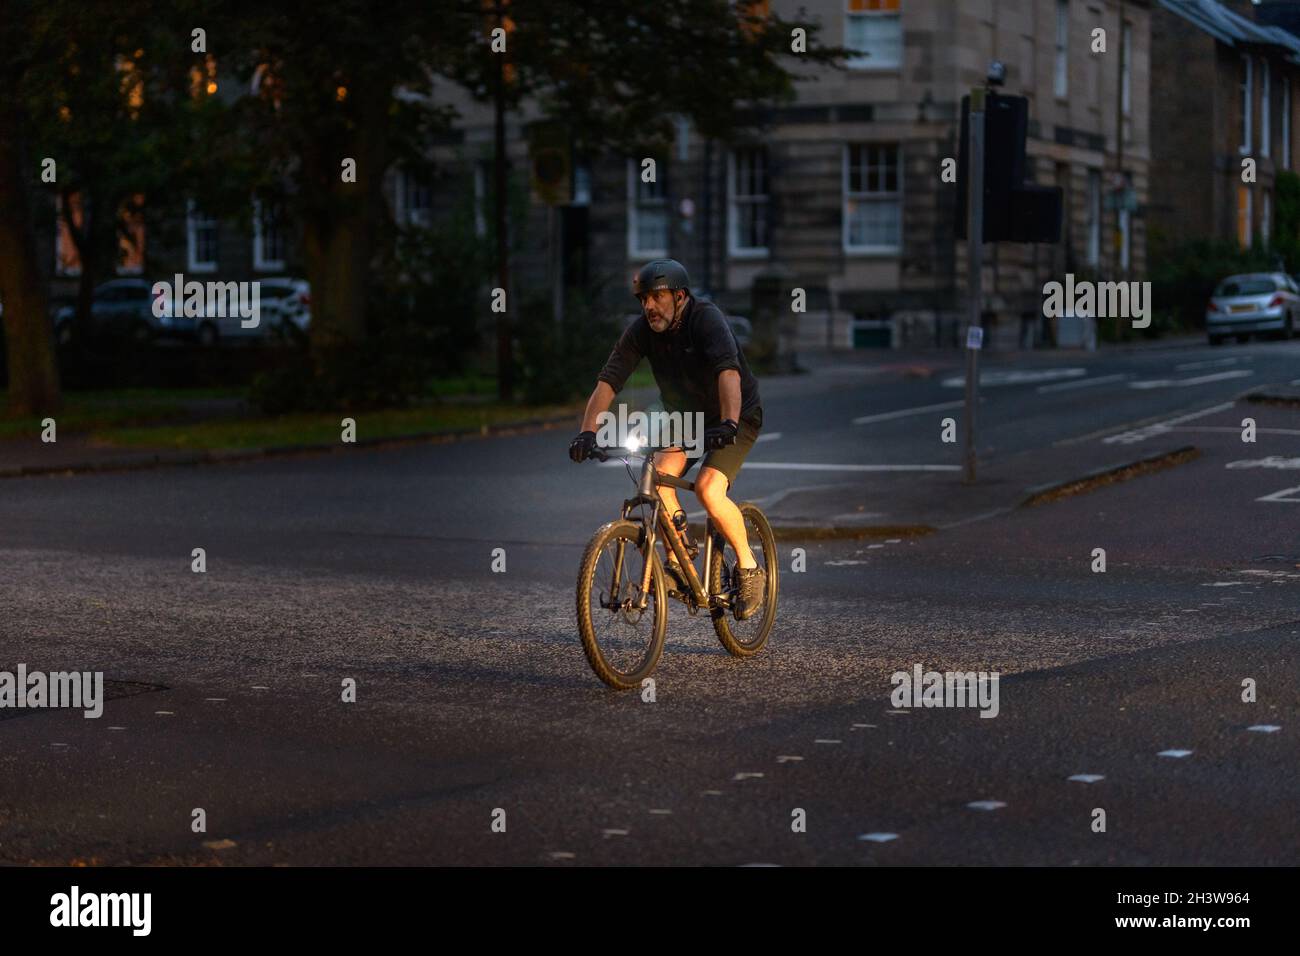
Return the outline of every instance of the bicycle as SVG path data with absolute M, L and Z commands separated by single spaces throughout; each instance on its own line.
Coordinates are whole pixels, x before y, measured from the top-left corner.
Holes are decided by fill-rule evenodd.
M 675 525 L 667 515 L 657 489 L 662 485 L 693 492 L 695 483 L 659 471 L 654 466 L 653 453 L 666 449 L 633 445 L 626 449 L 634 454 L 639 446 L 646 452 L 639 479 L 633 475 L 630 455 L 621 459 L 637 486 L 636 495 L 624 501 L 620 518 L 598 528 L 585 549 L 577 581 L 577 614 L 583 649 L 592 668 L 602 681 L 618 690 L 636 688 L 654 670 L 662 653 L 667 625 L 667 597 L 682 601 L 691 616 L 706 608 L 720 642 L 731 655 L 744 658 L 755 655 L 765 646 L 775 620 L 778 592 L 778 557 L 772 528 L 760 508 L 751 502 L 739 502 L 751 549 L 767 577 L 762 610 L 744 621 L 734 616 L 738 587 L 736 555 L 722 534 L 707 520 L 704 538 L 704 565 L 708 586 L 702 582 L 694 563 L 700 548 L 690 537 L 685 522 Z M 662 533 L 687 579 L 687 592 L 667 586 L 662 560 L 654 546 Z M 602 642 L 597 632 L 597 624 L 626 625 L 629 635 Z M 621 456 L 609 454 L 624 449 L 594 448 L 591 456 L 603 462 Z M 612 551 L 608 565 L 602 565 L 602 558 Z

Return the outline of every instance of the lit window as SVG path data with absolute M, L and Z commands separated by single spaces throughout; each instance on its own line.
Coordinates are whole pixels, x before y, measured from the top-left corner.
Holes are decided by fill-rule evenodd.
M 1237 190 L 1238 222 L 1238 242 L 1243 248 L 1251 246 L 1252 222 L 1252 196 L 1249 187 L 1245 185 L 1239 185 Z
M 205 54 L 203 65 L 197 64 L 192 65 L 189 73 L 190 83 L 190 94 L 193 99 L 201 99 L 215 94 L 218 90 L 217 77 L 217 64 L 215 58 L 210 54 Z
M 126 105 L 128 115 L 133 119 L 137 118 L 144 101 L 144 82 L 136 61 L 119 55 L 116 59 L 116 68 L 121 75 L 120 82 L 120 90 Z M 143 51 L 136 51 L 137 57 L 141 55 Z
M 144 196 L 140 194 L 134 194 L 129 203 L 125 203 L 120 211 L 120 224 L 118 259 L 116 270 L 119 275 L 140 275 L 144 273 L 145 257 L 145 226 L 143 214 Z
M 60 194 L 56 199 L 56 273 L 61 276 L 79 276 L 81 272 L 81 259 L 73 236 L 64 213 L 64 197 Z M 72 193 L 67 200 L 67 215 L 78 232 L 82 229 L 84 221 L 80 193 Z

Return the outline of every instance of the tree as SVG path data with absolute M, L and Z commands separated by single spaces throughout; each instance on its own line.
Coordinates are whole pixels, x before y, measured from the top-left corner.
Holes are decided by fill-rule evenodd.
M 513 3 L 509 0 L 482 0 L 477 32 L 441 70 L 481 101 L 494 100 L 498 119 L 495 158 L 498 231 L 504 227 L 505 161 L 501 113 L 532 99 L 547 117 L 561 119 L 570 127 L 574 149 L 585 152 L 615 148 L 644 155 L 665 149 L 671 140 L 673 115 L 688 116 L 705 137 L 728 139 L 747 122 L 737 106 L 758 107 L 792 99 L 794 75 L 783 64 L 837 64 L 854 51 L 817 45 L 818 25 L 805 20 L 787 20 L 771 14 L 768 0 L 661 0 L 648 4 L 633 0 L 549 0 L 545 3 Z M 500 398 L 510 399 L 509 323 L 503 318 L 498 327 L 498 379 Z M 498 236 L 499 282 L 508 284 L 507 246 Z M 499 25 L 506 33 L 505 52 L 493 51 L 491 30 Z M 793 52 L 795 30 L 803 30 L 806 52 Z
M 397 160 L 423 163 L 424 148 L 436 131 L 446 127 L 450 115 L 430 102 L 431 64 L 448 54 L 447 45 L 466 33 L 467 5 L 440 0 L 430 3 L 397 2 L 378 8 L 363 0 L 340 0 L 325 5 L 309 0 L 293 0 L 239 14 L 231 28 L 244 44 L 230 52 L 251 92 L 238 107 L 240 124 L 271 178 L 288 183 L 287 199 L 292 216 L 300 225 L 308 279 L 312 288 L 311 348 L 323 362 L 347 350 L 367 335 L 366 280 L 386 219 L 382 190 L 384 172 Z
M 32 4 L 15 0 L 0 22 L 0 126 L 5 132 L 0 137 L 0 305 L 4 309 L 9 409 L 15 415 L 43 415 L 57 412 L 60 406 L 60 384 L 50 328 L 47 319 L 47 297 L 36 254 L 29 198 L 29 184 L 33 181 L 36 169 L 28 146 L 30 125 L 20 87 L 20 80 L 33 61 L 25 29 Z

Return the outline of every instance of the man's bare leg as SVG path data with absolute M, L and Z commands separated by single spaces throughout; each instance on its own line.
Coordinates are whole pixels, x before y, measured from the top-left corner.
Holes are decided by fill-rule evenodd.
M 659 472 L 677 477 L 681 476 L 687 464 L 687 458 L 683 450 L 675 448 L 655 453 L 655 467 Z M 673 514 L 681 510 L 675 488 L 660 485 L 658 491 L 671 526 Z M 667 538 L 662 538 L 661 543 L 663 547 L 666 561 L 674 558 Z M 678 534 L 679 542 L 682 536 Z M 685 541 L 681 544 L 685 547 Z
M 740 510 L 727 496 L 729 482 L 725 474 L 715 468 L 702 466 L 701 473 L 695 484 L 695 492 L 715 524 L 730 544 L 738 557 L 739 568 L 756 568 L 757 564 L 748 543 L 746 527 Z

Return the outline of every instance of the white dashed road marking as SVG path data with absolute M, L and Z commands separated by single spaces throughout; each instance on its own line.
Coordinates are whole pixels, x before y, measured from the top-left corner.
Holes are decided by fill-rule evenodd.
M 861 841 L 865 841 L 881 843 L 892 841 L 898 838 L 898 834 L 886 832 L 873 832 L 859 835 L 857 839 Z
M 872 415 L 858 417 L 851 420 L 853 425 L 871 424 L 876 422 L 885 421 L 931 412 L 959 408 L 964 405 L 964 401 L 951 401 L 940 403 L 904 409 Z
M 991 811 L 1008 806 L 1005 802 L 993 800 L 984 800 L 972 802 L 967 804 L 967 808 L 984 811 Z
M 1077 389 L 1120 381 L 1128 379 L 1130 376 L 1126 374 L 1111 375 L 1040 386 L 1035 391 L 1039 393 L 1051 393 Z
M 1157 756 L 1173 758 L 1184 758 L 1192 754 L 1193 751 L 1180 749 L 1169 749 L 1158 753 Z
M 1081 783 L 1090 784 L 1104 779 L 1104 775 L 1094 774 L 1076 774 L 1067 778 L 1068 781 L 1083 782 Z
M 1128 382 L 1129 388 L 1138 389 L 1148 389 L 1195 386 L 1218 381 L 1247 377 L 1254 375 L 1252 370 L 1239 369 L 1215 373 L 1184 379 L 1160 379 Z
M 1256 499 L 1259 502 L 1286 503 L 1300 503 L 1300 486 L 1287 488 Z

